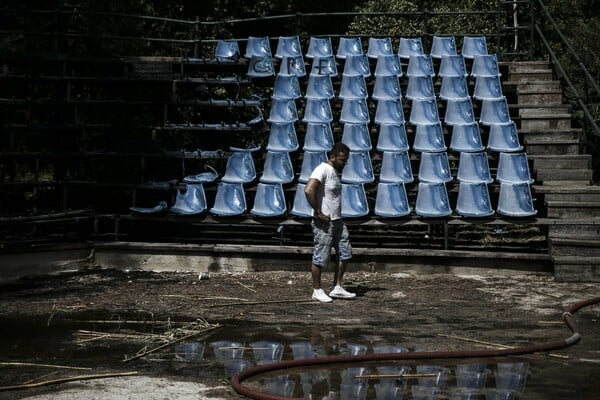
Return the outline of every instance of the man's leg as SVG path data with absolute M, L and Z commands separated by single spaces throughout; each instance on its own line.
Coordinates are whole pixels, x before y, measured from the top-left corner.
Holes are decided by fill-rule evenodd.
M 313 263 L 311 266 L 311 270 L 313 286 L 313 289 L 320 289 L 321 287 L 321 273 L 322 269 Z
M 345 261 L 340 261 L 338 262 L 337 262 L 334 268 L 334 281 L 333 279 L 334 286 L 343 286 L 343 278 L 347 268 L 347 262 Z

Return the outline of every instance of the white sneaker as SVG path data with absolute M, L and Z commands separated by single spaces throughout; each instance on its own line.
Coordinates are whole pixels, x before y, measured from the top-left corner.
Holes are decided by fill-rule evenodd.
M 332 299 L 325 293 L 323 289 L 315 289 L 313 290 L 312 299 L 313 299 L 323 303 L 327 303 L 332 302 Z
M 357 297 L 356 296 L 356 294 L 347 291 L 342 287 L 338 285 L 334 287 L 334 288 L 329 294 L 330 297 L 335 298 L 349 299 Z

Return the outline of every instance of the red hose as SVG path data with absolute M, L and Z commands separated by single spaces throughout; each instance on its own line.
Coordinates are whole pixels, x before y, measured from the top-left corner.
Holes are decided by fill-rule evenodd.
M 251 389 L 241 384 L 245 379 L 269 372 L 298 367 L 317 366 L 327 364 L 352 363 L 361 362 L 431 359 L 474 358 L 483 358 L 520 355 L 557 350 L 576 344 L 581 338 L 578 328 L 573 319 L 573 314 L 583 307 L 600 303 L 600 297 L 590 299 L 576 303 L 565 309 L 562 319 L 572 332 L 570 337 L 560 341 L 537 344 L 514 348 L 500 349 L 454 351 L 387 353 L 368 354 L 349 356 L 333 356 L 283 361 L 274 363 L 256 366 L 243 371 L 231 378 L 231 385 L 236 392 L 252 399 L 261 400 L 288 400 L 293 399 L 300 400 L 301 398 L 284 397 L 260 392 Z

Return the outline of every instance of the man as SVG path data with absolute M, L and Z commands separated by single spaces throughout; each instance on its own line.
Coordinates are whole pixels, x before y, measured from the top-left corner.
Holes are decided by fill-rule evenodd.
M 341 192 L 342 186 L 339 176 L 348 161 L 349 147 L 342 143 L 336 143 L 328 155 L 328 161 L 317 166 L 311 174 L 305 188 L 305 194 L 309 203 L 313 209 L 313 218 L 311 224 L 314 235 L 314 248 L 311 269 L 313 288 L 312 298 L 321 302 L 331 302 L 332 298 L 342 298 L 346 299 L 355 298 L 355 294 L 347 291 L 342 287 L 343 277 L 347 267 L 347 261 L 352 258 L 352 250 L 349 239 L 349 234 L 341 215 Z M 322 268 L 326 266 L 330 259 L 332 247 L 336 250 L 338 260 L 334 269 L 334 287 L 328 296 L 321 287 L 321 278 Z

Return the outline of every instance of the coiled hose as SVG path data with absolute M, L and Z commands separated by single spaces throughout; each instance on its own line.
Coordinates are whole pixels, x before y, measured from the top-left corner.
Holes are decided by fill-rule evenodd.
M 529 354 L 539 352 L 546 352 L 564 348 L 578 343 L 581 338 L 578 327 L 573 319 L 573 314 L 583 307 L 600 303 L 600 296 L 576 303 L 565 309 L 561 317 L 573 334 L 569 337 L 560 341 L 536 344 L 514 348 L 478 350 L 419 352 L 389 353 L 366 354 L 351 356 L 333 356 L 283 361 L 274 363 L 256 366 L 243 371 L 231 378 L 231 385 L 236 392 L 252 399 L 261 400 L 288 400 L 293 399 L 300 400 L 301 398 L 284 397 L 260 392 L 251 389 L 241 384 L 244 380 L 264 373 L 291 368 L 347 363 L 382 361 L 436 359 L 479 358 L 510 356 Z

